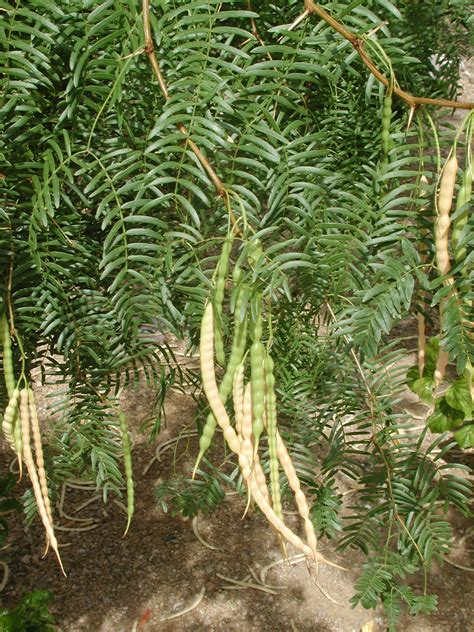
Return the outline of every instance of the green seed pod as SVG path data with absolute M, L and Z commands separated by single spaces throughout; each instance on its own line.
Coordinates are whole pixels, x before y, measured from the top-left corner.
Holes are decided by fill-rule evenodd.
M 472 193 L 472 186 L 473 176 L 471 168 L 464 171 L 462 184 L 459 190 L 456 203 L 456 211 L 464 207 L 465 207 L 453 222 L 452 243 L 456 262 L 462 261 L 467 256 L 467 251 L 465 246 L 459 246 L 459 241 L 463 230 L 467 223 L 469 214 L 469 209 L 468 204 L 471 199 Z
M 382 112 L 382 129 L 381 133 L 382 145 L 382 161 L 385 161 L 389 150 L 390 144 L 390 127 L 392 112 L 392 96 L 387 94 L 384 98 Z
M 120 412 L 119 417 L 119 422 L 121 433 L 124 464 L 127 492 L 127 524 L 123 536 L 124 538 L 129 529 L 134 512 L 134 487 L 132 461 L 131 450 L 131 443 L 125 413 Z
M 224 344 L 222 336 L 222 329 L 216 324 L 220 321 L 216 317 L 215 342 L 215 349 L 216 359 L 219 365 L 223 366 L 225 363 L 225 353 Z
M 264 363 L 266 395 L 266 420 L 268 440 L 270 471 L 270 487 L 273 507 L 277 516 L 283 519 L 283 515 L 281 497 L 279 469 L 279 462 L 277 450 L 277 417 L 276 398 L 274 386 L 275 385 L 274 372 L 274 363 L 269 353 L 267 353 Z
M 253 430 L 255 445 L 255 452 L 257 452 L 259 439 L 264 427 L 264 423 L 263 419 L 265 408 L 265 395 L 264 372 L 263 364 L 264 360 L 264 348 L 261 341 L 262 335 L 262 298 L 260 294 L 256 296 L 256 316 L 252 323 L 252 332 L 254 341 L 250 349 L 251 379 L 252 410 L 253 424 Z
M 223 340 L 222 323 L 222 309 L 229 261 L 233 239 L 233 233 L 229 233 L 223 244 L 221 254 L 216 269 L 216 276 L 214 301 L 215 317 L 215 330 L 214 335 L 216 360 L 222 367 L 225 363 L 225 353 Z
M 253 432 L 255 440 L 255 451 L 257 451 L 259 439 L 264 427 L 263 417 L 265 409 L 265 403 L 264 398 L 265 394 L 264 371 L 263 363 L 264 361 L 264 345 L 259 341 L 255 341 L 250 348 L 251 376 L 252 407 L 253 423 Z
M 8 321 L 5 313 L 4 312 L 0 318 L 0 334 L 3 351 L 3 367 L 5 383 L 8 396 L 10 398 L 12 397 L 15 386 L 11 341 Z
M 262 254 L 261 240 L 257 239 L 254 241 L 249 244 L 248 261 L 253 268 L 258 262 Z
M 244 274 L 242 268 L 237 264 L 236 263 L 232 272 L 232 278 L 234 285 L 234 286 L 238 286 L 242 281 Z

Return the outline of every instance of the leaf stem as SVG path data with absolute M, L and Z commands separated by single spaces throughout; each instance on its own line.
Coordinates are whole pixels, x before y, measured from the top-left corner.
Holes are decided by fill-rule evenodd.
M 312 0 L 304 0 L 304 11 L 301 15 L 295 22 L 298 23 L 307 16 L 313 14 L 317 15 L 336 31 L 345 39 L 350 42 L 357 52 L 363 62 L 380 83 L 388 87 L 391 85 L 391 81 L 376 66 L 364 48 L 364 40 L 353 33 L 324 9 Z M 469 110 L 474 109 L 474 102 L 464 102 L 442 99 L 414 96 L 394 84 L 393 93 L 406 102 L 411 108 L 415 108 L 421 105 L 431 105 L 442 107 L 465 109 Z
M 142 6 L 143 8 L 143 20 L 145 44 L 144 52 L 147 54 L 155 76 L 158 82 L 161 91 L 166 101 L 170 100 L 170 95 L 166 81 L 161 71 L 157 57 L 155 53 L 150 22 L 150 0 L 143 0 Z M 178 129 L 186 138 L 186 142 L 193 152 L 207 173 L 214 185 L 219 196 L 223 197 L 225 193 L 225 188 L 223 183 L 206 157 L 194 141 L 189 138 L 189 133 L 187 129 L 183 124 L 179 124 Z

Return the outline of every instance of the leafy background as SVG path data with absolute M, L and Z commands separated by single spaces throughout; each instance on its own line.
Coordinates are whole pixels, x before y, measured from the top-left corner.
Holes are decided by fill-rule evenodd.
M 0 2 L 1 70 L 0 129 L 5 142 L 2 151 L 0 258 L 1 296 L 24 348 L 27 371 L 40 368 L 44 382 L 63 385 L 51 447 L 50 476 L 53 484 L 91 471 L 105 496 L 122 485 L 115 419 L 110 408 L 121 386 L 138 382 L 142 374 L 164 392 L 168 386 L 197 378 L 172 363 L 172 350 L 149 332 L 164 331 L 195 343 L 202 309 L 211 288 L 212 271 L 229 222 L 229 209 L 248 226 L 233 251 L 234 262 L 258 238 L 263 244 L 263 260 L 253 280 L 271 307 L 280 415 L 302 477 L 315 498 L 314 522 L 321 533 L 332 537 L 341 531 L 335 475 L 346 473 L 363 491 L 343 529 L 342 544 L 359 547 L 371 555 L 354 598 L 369 608 L 382 595 L 389 615 L 394 617 L 404 601 L 413 613 L 433 608 L 433 599 L 401 587 L 405 576 L 446 551 L 452 534 L 445 513 L 451 505 L 467 513 L 467 481 L 453 473 L 436 446 L 414 432 L 395 406 L 405 382 L 402 346 L 393 334 L 394 327 L 418 306 L 436 305 L 440 298 L 432 268 L 422 265 L 419 244 L 424 243 L 430 260 L 434 249 L 427 235 L 438 168 L 432 126 L 421 111 L 408 130 L 405 104 L 394 99 L 388 162 L 383 159 L 380 137 L 383 88 L 370 76 L 352 46 L 313 16 L 290 30 L 303 5 L 292 0 L 283 7 L 264 1 L 155 2 L 151 19 L 156 54 L 169 89 L 168 100 L 160 92 L 145 54 L 141 4 L 135 1 L 32 0 L 29 4 Z M 457 97 L 459 58 L 468 51 L 473 9 L 467 1 L 357 1 L 320 3 L 357 34 L 369 37 L 368 49 L 388 76 L 390 63 L 401 87 L 416 94 Z M 465 311 L 452 307 L 444 341 L 460 375 L 472 353 L 473 338 L 464 325 Z M 178 126 L 206 155 L 230 195 L 221 197 Z M 473 291 L 460 277 L 458 289 L 462 306 L 469 306 Z M 443 154 L 454 133 L 445 125 L 438 140 Z M 427 192 L 419 185 L 422 173 L 429 179 Z M 472 240 L 472 227 L 464 235 L 466 245 Z M 319 463 L 314 462 L 314 441 L 318 445 Z M 14 349 L 19 367 L 20 348 Z

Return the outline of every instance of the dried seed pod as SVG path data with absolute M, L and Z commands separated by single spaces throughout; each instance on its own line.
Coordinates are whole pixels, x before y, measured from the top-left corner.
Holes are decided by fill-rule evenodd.
M 65 574 L 59 553 L 58 546 L 52 523 L 50 522 L 44 501 L 43 496 L 30 446 L 30 421 L 28 388 L 23 388 L 20 393 L 20 417 L 23 439 L 23 456 L 33 488 L 39 514 L 45 529 L 47 538 L 56 555 L 64 576 Z
M 311 522 L 308 503 L 305 495 L 301 488 L 300 482 L 290 456 L 278 430 L 276 431 L 277 445 L 277 451 L 278 457 L 288 480 L 289 484 L 295 495 L 295 501 L 300 515 L 303 520 L 307 540 L 309 546 L 313 552 L 313 558 L 317 560 L 317 540 L 312 521 Z
M 33 437 L 35 447 L 35 451 L 37 471 L 46 512 L 51 525 L 53 525 L 53 521 L 48 489 L 47 482 L 46 472 L 44 464 L 44 457 L 43 453 L 40 428 L 33 390 L 28 387 L 28 398 L 30 421 Z
M 14 435 L 14 430 L 15 420 L 18 424 L 18 410 L 20 393 L 19 389 L 14 389 L 11 397 L 5 411 L 2 424 L 2 428 L 4 435 L 13 451 L 17 454 L 17 448 Z
M 441 176 L 437 203 L 438 215 L 435 227 L 435 240 L 436 262 L 438 270 L 442 276 L 447 276 L 450 270 L 449 247 L 449 230 L 451 222 L 450 217 L 450 212 L 452 204 L 458 164 L 456 156 L 453 152 L 453 154 L 446 163 Z M 453 279 L 446 279 L 447 284 L 452 285 Z

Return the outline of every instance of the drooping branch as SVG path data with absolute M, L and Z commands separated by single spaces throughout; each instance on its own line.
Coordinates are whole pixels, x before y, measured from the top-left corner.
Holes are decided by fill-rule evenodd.
M 386 86 L 391 85 L 390 79 L 385 76 L 377 67 L 371 59 L 365 49 L 363 39 L 353 33 L 340 22 L 332 16 L 323 8 L 312 0 L 304 0 L 304 11 L 298 19 L 298 23 L 304 17 L 314 14 L 321 18 L 344 38 L 349 41 L 358 53 L 360 58 L 377 80 Z M 415 96 L 403 90 L 396 86 L 393 86 L 393 93 L 406 102 L 413 109 L 420 105 L 432 105 L 440 107 L 463 109 L 474 109 L 474 102 L 463 102 L 444 99 L 439 99 Z
M 165 79 L 161 71 L 157 57 L 155 53 L 150 23 L 150 0 L 143 0 L 142 6 L 143 12 L 143 20 L 145 44 L 144 52 L 147 54 L 154 73 L 159 85 L 164 98 L 168 101 L 170 96 Z M 209 176 L 213 183 L 218 194 L 222 197 L 225 195 L 225 188 L 223 183 L 210 163 L 195 142 L 189 138 L 189 133 L 185 125 L 181 124 L 178 124 L 179 131 L 186 137 L 186 142 L 197 158 Z

